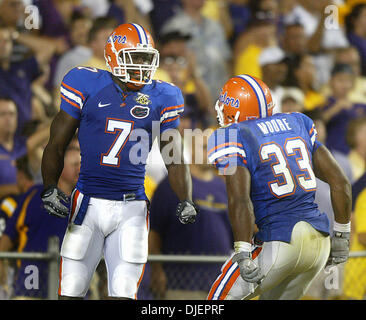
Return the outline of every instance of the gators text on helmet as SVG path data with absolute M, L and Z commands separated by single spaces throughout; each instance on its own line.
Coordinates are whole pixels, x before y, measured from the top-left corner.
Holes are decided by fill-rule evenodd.
M 216 109 L 220 126 L 225 126 L 234 123 L 243 121 L 271 116 L 274 106 L 271 93 L 267 85 L 261 80 L 249 75 L 239 75 L 229 79 L 222 88 L 219 98 L 216 103 L 215 108 Z

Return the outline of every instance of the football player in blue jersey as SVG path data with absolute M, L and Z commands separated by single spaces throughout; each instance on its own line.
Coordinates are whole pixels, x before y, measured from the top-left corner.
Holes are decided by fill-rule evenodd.
M 184 224 L 194 222 L 197 212 L 192 200 L 192 184 L 189 168 L 184 162 L 181 153 L 181 138 L 177 129 L 184 102 L 180 89 L 172 84 L 152 79 L 159 63 L 159 54 L 148 31 L 141 26 L 133 23 L 118 26 L 109 37 L 105 47 L 105 59 L 110 72 L 88 67 L 76 67 L 66 74 L 61 85 L 61 107 L 51 126 L 50 139 L 43 154 L 42 169 L 44 188 L 42 199 L 48 213 L 63 217 L 69 216 L 69 225 L 62 244 L 59 289 L 59 298 L 84 298 L 94 272 L 103 254 L 108 272 L 108 293 L 111 298 L 135 299 L 148 254 L 148 233 L 149 229 L 148 200 L 144 191 L 145 162 L 155 136 L 159 137 L 162 152 L 165 146 L 178 153 L 179 157 L 168 158 L 169 152 L 162 153 L 167 166 L 170 184 L 181 201 L 177 208 L 178 219 Z M 56 187 L 63 165 L 63 153 L 77 129 L 81 152 L 81 169 L 76 187 L 71 196 L 70 216 L 63 202 L 70 200 Z
M 259 295 L 260 299 L 300 299 L 314 278 L 326 264 L 338 264 L 346 261 L 349 253 L 350 219 L 351 207 L 351 189 L 350 184 L 342 170 L 326 147 L 317 140 L 315 126 L 311 119 L 300 113 L 281 113 L 272 115 L 273 105 L 272 97 L 267 85 L 260 80 L 248 75 L 240 75 L 229 79 L 223 88 L 215 107 L 221 128 L 217 129 L 209 138 L 208 158 L 225 176 L 229 209 L 229 215 L 234 237 L 234 252 L 221 269 L 221 273 L 213 284 L 208 296 L 209 300 L 228 299 L 250 299 Z M 334 230 L 329 231 L 329 222 L 326 214 L 320 212 L 314 202 L 316 183 L 315 176 L 329 184 L 335 217 Z M 254 224 L 259 228 L 254 235 Z

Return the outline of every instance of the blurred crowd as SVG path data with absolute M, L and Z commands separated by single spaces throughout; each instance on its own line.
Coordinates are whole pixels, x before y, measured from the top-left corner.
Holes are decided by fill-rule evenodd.
M 366 176 L 366 0 L 360 0 L 0 0 L 0 199 L 0 235 L 6 231 L 6 222 L 10 220 L 18 205 L 26 200 L 23 195 L 33 186 L 42 184 L 40 168 L 43 149 L 48 140 L 50 123 L 59 109 L 59 89 L 64 75 L 75 66 L 94 67 L 107 70 L 104 58 L 104 46 L 109 35 L 118 24 L 133 22 L 142 25 L 152 34 L 160 54 L 160 66 L 155 75 L 155 79 L 172 82 L 182 90 L 185 100 L 185 108 L 180 128 L 204 128 L 217 126 L 214 105 L 223 84 L 233 75 L 248 74 L 260 78 L 269 86 L 275 101 L 275 112 L 303 112 L 315 121 L 318 133 L 318 139 L 328 147 L 344 169 L 354 187 L 353 243 L 351 250 L 358 251 L 366 250 Z M 191 228 L 192 239 L 198 237 L 199 241 L 183 242 L 181 248 L 187 248 L 185 253 L 228 255 L 232 237 L 227 219 L 221 218 L 226 211 L 225 186 L 207 167 L 192 168 L 194 183 L 194 201 L 210 215 L 217 215 L 217 224 L 209 225 L 220 233 L 220 250 L 208 245 L 199 248 L 200 244 L 214 241 L 211 230 L 204 227 Z M 181 253 L 169 247 L 179 233 L 176 225 L 169 229 L 170 220 L 152 212 L 151 235 L 150 243 L 153 253 Z M 149 167 L 146 183 L 147 194 L 157 209 L 167 191 L 164 167 Z M 169 290 L 170 276 L 164 274 L 162 265 L 155 264 L 147 274 L 147 278 L 159 282 L 151 287 L 150 294 L 161 297 Z M 0 246 L 0 250 L 10 249 L 25 251 L 24 237 L 25 219 L 20 212 L 14 225 L 12 246 Z M 332 224 L 333 214 L 327 185 L 318 180 L 317 204 L 329 215 Z M 340 292 L 347 298 L 362 299 L 366 292 L 366 278 L 358 292 L 345 272 L 345 289 Z M 61 188 L 70 195 L 73 179 L 69 176 L 69 181 Z M 319 287 L 312 296 L 318 298 L 328 298 Z M 195 284 L 189 287 L 206 292 L 208 286 Z M 72 172 L 77 175 L 79 157 L 75 157 Z M 359 280 L 366 276 L 366 265 L 360 275 Z M 188 290 L 187 283 L 181 288 L 177 285 L 176 290 Z M 30 184 L 24 183 L 24 174 L 31 180 Z M 77 149 L 78 144 L 76 139 L 70 148 Z M 5 277 L 0 274 L 0 280 L 4 282 Z M 16 230 L 20 239 L 16 240 Z

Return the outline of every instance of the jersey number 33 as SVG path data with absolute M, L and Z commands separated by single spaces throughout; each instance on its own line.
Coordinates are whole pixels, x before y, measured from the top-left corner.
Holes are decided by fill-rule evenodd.
M 261 145 L 259 153 L 260 159 L 262 163 L 271 162 L 271 166 L 273 174 L 276 179 L 267 183 L 271 192 L 274 196 L 279 198 L 291 195 L 295 193 L 297 185 L 301 187 L 305 191 L 314 191 L 316 188 L 316 178 L 311 165 L 309 151 L 303 139 L 299 137 L 287 139 L 286 140 L 283 146 L 282 146 L 275 142 L 271 142 Z M 290 157 L 295 157 L 296 163 L 297 165 L 291 168 L 289 164 Z M 300 170 L 300 173 L 294 176 L 294 173 L 298 173 Z M 279 177 L 282 177 L 281 182 Z

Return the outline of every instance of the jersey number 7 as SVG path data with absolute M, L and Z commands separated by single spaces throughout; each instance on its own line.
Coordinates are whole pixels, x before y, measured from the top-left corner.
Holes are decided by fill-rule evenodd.
M 120 158 L 119 154 L 125 145 L 131 132 L 133 128 L 134 122 L 132 121 L 111 118 L 107 118 L 105 132 L 107 133 L 118 134 L 107 152 L 102 154 L 100 164 L 109 166 L 118 167 L 120 162 Z
M 299 185 L 304 191 L 314 191 L 316 188 L 316 178 L 311 165 L 310 158 L 307 147 L 302 138 L 298 137 L 294 138 L 286 139 L 284 146 L 285 153 L 280 145 L 274 142 L 272 142 L 262 145 L 259 152 L 260 158 L 263 163 L 273 161 L 271 165 L 272 171 L 275 177 L 282 177 L 283 182 L 280 182 L 278 178 L 268 183 L 268 184 L 272 194 L 279 198 L 294 194 L 296 190 L 296 185 Z M 294 168 L 291 170 L 286 157 L 296 157 L 297 168 Z M 297 171 L 299 169 L 302 173 L 297 175 L 295 180 L 293 173 L 294 169 Z

